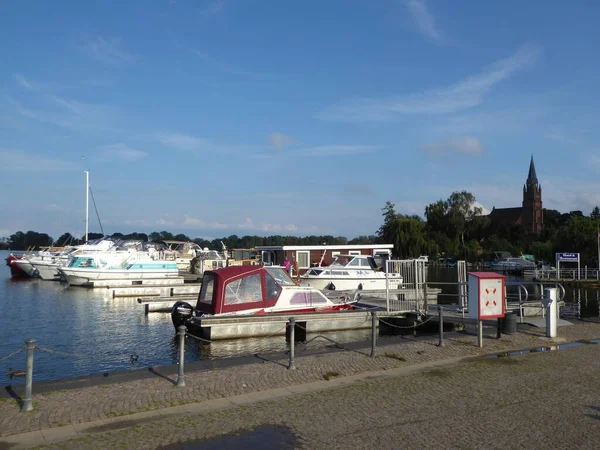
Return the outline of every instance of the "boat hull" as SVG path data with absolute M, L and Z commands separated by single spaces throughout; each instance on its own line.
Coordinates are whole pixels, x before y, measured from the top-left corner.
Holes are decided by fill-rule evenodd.
M 19 259 L 14 261 L 14 264 L 18 266 L 27 276 L 32 277 L 37 277 L 37 272 L 35 268 L 31 263 L 31 262 L 25 259 Z
M 35 264 L 39 277 L 47 281 L 55 281 L 60 279 L 60 273 L 58 270 L 58 265 L 44 264 Z
M 6 259 L 6 264 L 9 268 L 11 273 L 11 276 L 17 278 L 21 278 L 28 277 L 27 273 L 23 271 L 21 267 L 16 264 L 16 260 L 17 261 L 21 259 L 19 257 L 12 254 L 10 254 Z
M 59 270 L 62 276 L 65 278 L 69 285 L 78 286 L 92 285 L 95 280 L 131 280 L 160 279 L 175 278 L 179 276 L 179 272 L 175 270 L 154 270 L 150 271 L 134 270 L 103 270 L 99 271 L 95 270 L 60 268 Z
M 301 278 L 300 285 L 303 286 L 312 287 L 319 290 L 350 290 L 377 291 L 386 290 L 386 279 L 381 277 L 365 278 L 360 279 L 356 278 L 349 278 L 321 277 L 317 276 L 313 277 L 306 276 Z M 388 280 L 388 289 L 399 289 L 402 282 L 401 277 L 390 277 Z

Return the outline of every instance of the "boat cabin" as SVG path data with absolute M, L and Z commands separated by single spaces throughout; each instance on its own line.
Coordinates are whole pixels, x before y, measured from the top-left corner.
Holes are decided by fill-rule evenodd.
M 201 289 L 196 306 L 196 316 L 228 314 L 262 314 L 268 312 L 275 312 L 279 309 L 292 310 L 305 310 L 328 306 L 332 302 L 320 292 L 314 289 L 300 287 L 295 284 L 284 269 L 280 267 L 250 266 L 232 266 L 216 270 L 209 270 L 204 273 Z
M 326 245 L 304 246 L 291 245 L 277 246 L 258 246 L 255 248 L 259 251 L 262 264 L 267 265 L 283 266 L 287 259 L 291 264 L 296 266 L 300 275 L 304 274 L 311 268 L 331 265 L 337 256 L 343 254 L 353 256 L 361 255 L 390 257 L 393 248 L 393 244 L 363 244 L 359 245 Z

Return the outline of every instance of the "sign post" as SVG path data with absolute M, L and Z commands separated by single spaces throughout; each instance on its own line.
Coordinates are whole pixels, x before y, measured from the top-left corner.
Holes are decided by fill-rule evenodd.
M 573 263 L 577 263 L 577 267 L 578 279 L 581 279 L 580 262 L 580 253 L 556 253 L 556 260 L 557 278 L 559 279 L 561 278 L 560 273 L 560 262 L 566 263 L 567 262 Z
M 478 346 L 483 347 L 483 326 L 482 321 L 496 319 L 505 317 L 505 276 L 491 272 L 470 272 L 468 275 L 468 304 L 469 318 L 478 320 Z

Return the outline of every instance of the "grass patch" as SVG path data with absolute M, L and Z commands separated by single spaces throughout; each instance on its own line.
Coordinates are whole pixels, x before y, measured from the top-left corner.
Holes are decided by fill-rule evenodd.
M 323 375 L 323 378 L 328 381 L 331 379 L 332 379 L 341 375 L 339 372 L 331 371 L 329 371 Z
M 407 361 L 405 357 L 402 356 L 394 353 L 386 352 L 383 356 L 387 358 L 394 359 L 400 361 L 405 362 Z

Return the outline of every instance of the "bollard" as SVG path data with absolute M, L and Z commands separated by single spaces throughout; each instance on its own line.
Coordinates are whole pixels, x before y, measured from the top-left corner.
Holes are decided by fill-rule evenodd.
M 186 328 L 185 325 L 181 325 L 178 327 L 179 345 L 179 363 L 178 376 L 176 386 L 179 387 L 185 387 L 184 361 L 185 341 Z
M 438 305 L 439 325 L 439 341 L 438 345 L 439 347 L 443 347 L 444 346 L 443 325 L 443 308 L 439 305 Z
M 543 305 L 547 308 L 546 315 L 546 337 L 550 337 L 553 338 L 557 337 L 557 288 L 545 288 L 545 294 L 543 300 Z
M 370 357 L 375 357 L 376 351 L 377 329 L 377 315 L 376 311 L 372 311 L 372 325 L 371 336 L 372 340 L 371 347 L 371 352 Z
M 290 335 L 290 346 L 289 361 L 288 370 L 296 370 L 295 363 L 295 318 L 293 317 L 289 319 Z
M 35 345 L 35 339 L 29 339 L 25 341 L 26 353 L 26 376 L 25 391 L 22 405 L 21 406 L 21 411 L 24 412 L 33 411 L 32 398 L 33 367 L 33 360 Z

